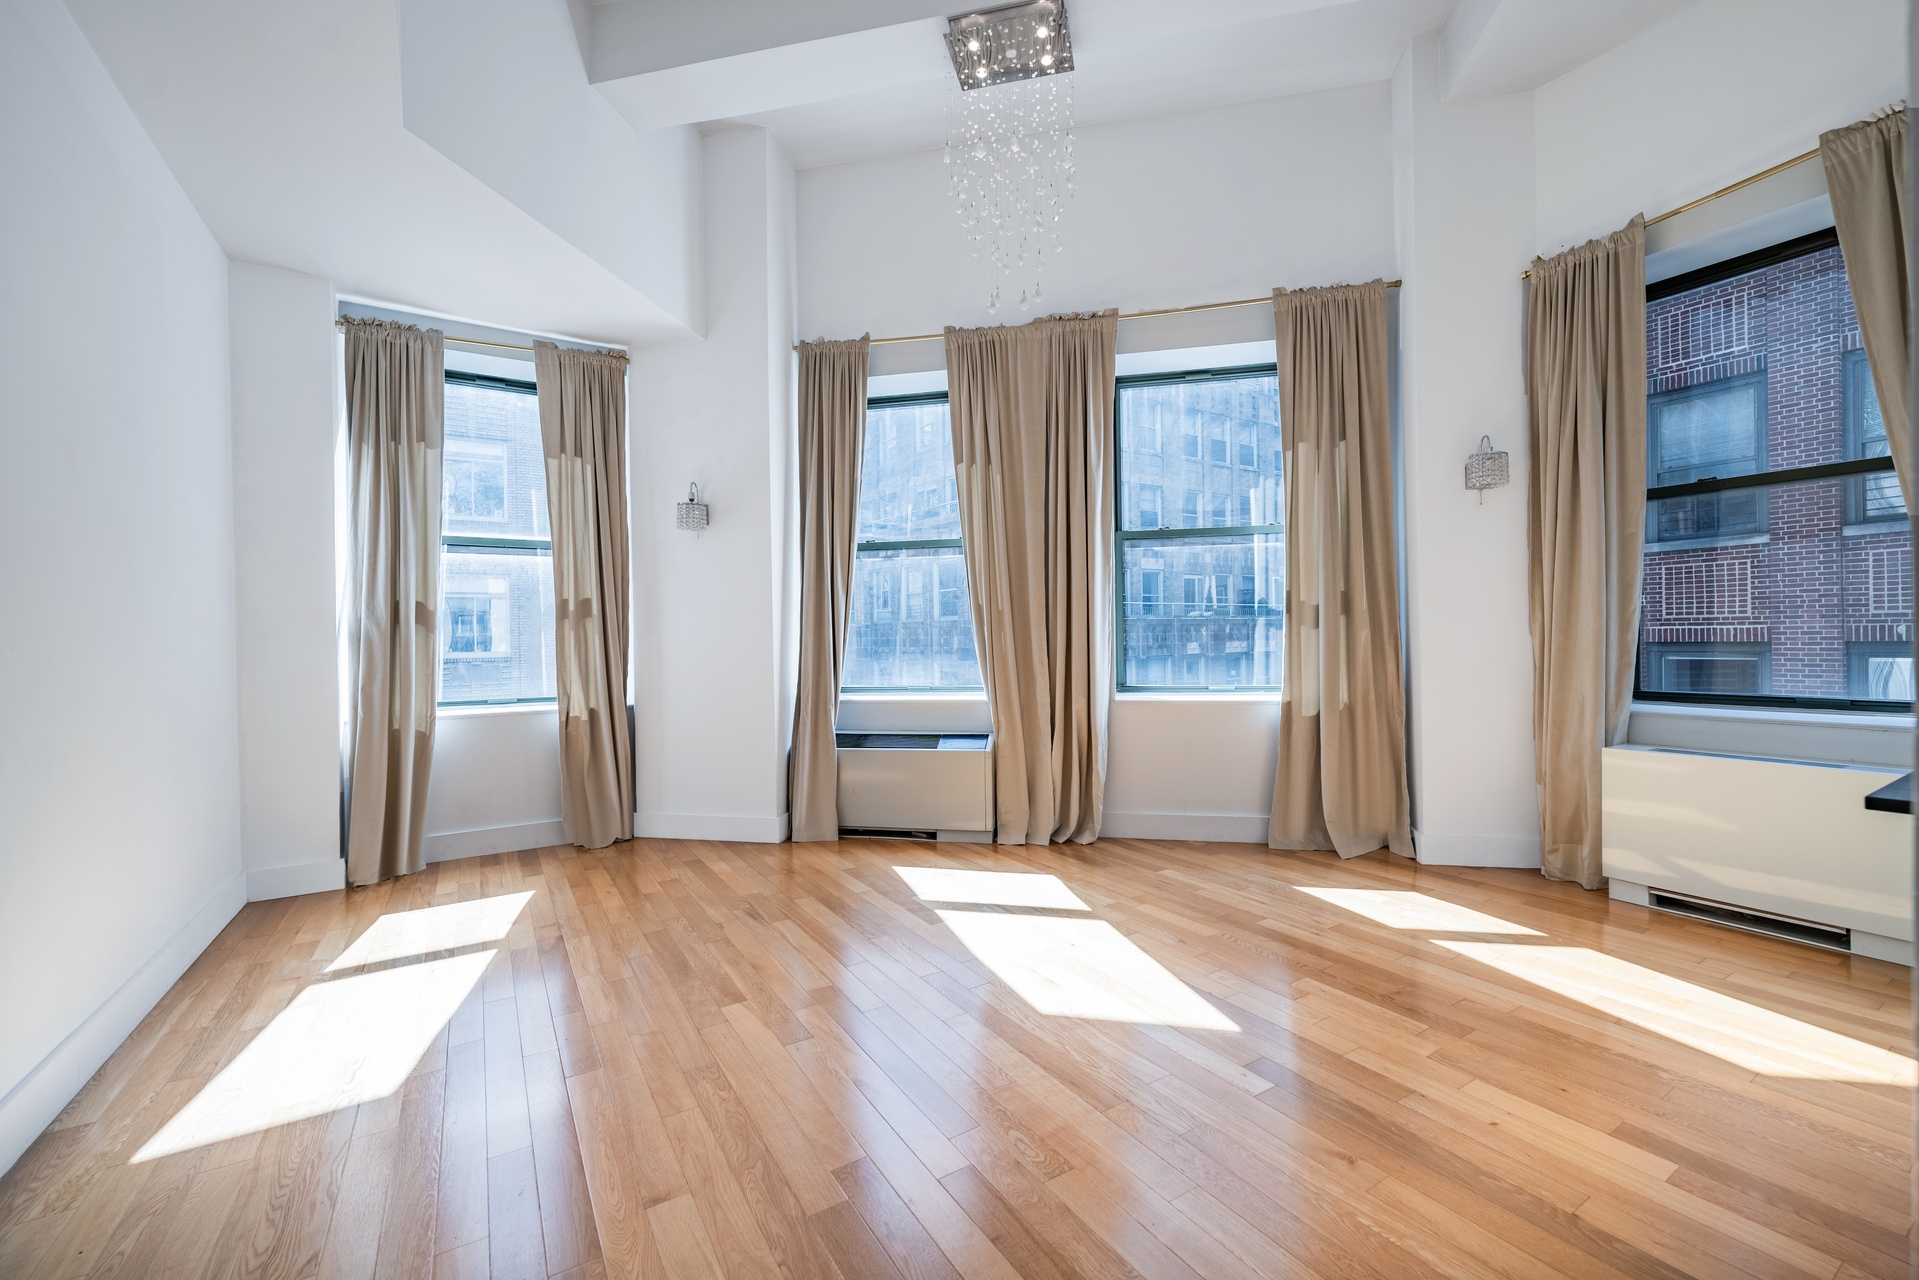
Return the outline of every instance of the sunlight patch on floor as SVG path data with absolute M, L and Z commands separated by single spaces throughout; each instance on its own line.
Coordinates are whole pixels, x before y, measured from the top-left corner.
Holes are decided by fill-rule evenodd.
M 535 894 L 529 891 L 382 915 L 325 969 L 331 973 L 371 964 L 479 944 L 496 942 L 506 937 L 517 917 Z
M 1299 891 L 1392 928 L 1446 932 L 1543 936 L 1538 931 L 1497 918 L 1466 907 L 1414 891 L 1300 887 Z
M 1056 876 L 1040 873 L 996 872 L 962 869 L 899 867 L 895 870 L 922 901 L 1090 911 L 1089 906 Z
M 1912 1059 L 1776 1012 L 1588 948 L 1437 940 L 1436 944 L 1521 979 L 1754 1072 L 1771 1076 L 1914 1087 L 1919 1081 L 1919 1066 Z
M 1240 1028 L 1110 924 L 1096 919 L 1010 913 L 940 910 L 936 913 L 980 961 L 1039 1012 L 1054 1016 L 1232 1031 Z
M 147 1161 L 389 1096 L 400 1086 L 476 984 L 496 952 L 487 950 L 454 957 L 392 968 L 315 984 L 305 989 L 135 1155 L 131 1163 Z

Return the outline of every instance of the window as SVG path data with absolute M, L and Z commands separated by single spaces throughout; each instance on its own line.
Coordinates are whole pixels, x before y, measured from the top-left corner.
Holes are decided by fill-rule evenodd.
M 869 404 L 857 515 L 852 614 L 844 686 L 850 690 L 968 690 L 982 688 L 962 546 L 947 399 L 941 394 L 871 400 Z
M 1275 689 L 1280 685 L 1283 636 L 1284 537 L 1276 375 L 1269 366 L 1119 379 L 1116 420 L 1121 493 L 1146 487 L 1184 493 L 1178 529 L 1143 520 L 1137 504 L 1118 504 L 1118 671 L 1121 690 Z M 1134 446 L 1130 423 L 1146 420 L 1177 424 L 1182 447 L 1177 455 L 1149 453 Z
M 449 371 L 446 376 L 444 423 L 440 630 L 440 704 L 457 705 L 546 701 L 555 698 L 553 581 L 543 451 L 534 383 Z
M 1865 351 L 1857 348 L 1844 356 L 1844 405 L 1847 459 L 1889 457 L 1886 431 Z M 1906 519 L 1906 512 L 1896 473 L 1885 472 L 1848 479 L 1846 523 L 1850 526 Z
M 1158 528 L 1161 524 L 1160 512 L 1161 490 L 1159 485 L 1141 484 L 1136 489 L 1138 528 Z
M 1887 454 L 1883 423 L 1858 338 L 1858 324 L 1836 236 L 1827 231 L 1648 287 L 1648 493 L 1636 695 L 1652 699 L 1886 709 L 1910 702 L 1913 687 L 1911 562 L 1903 501 Z

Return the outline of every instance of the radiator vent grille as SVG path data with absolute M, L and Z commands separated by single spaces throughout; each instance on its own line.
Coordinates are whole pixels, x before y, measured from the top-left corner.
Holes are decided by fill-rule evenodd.
M 1736 907 L 1706 899 L 1654 889 L 1650 894 L 1649 903 L 1654 909 L 1720 924 L 1739 929 L 1843 952 L 1851 952 L 1851 937 L 1848 929 Z
M 926 841 L 937 841 L 938 836 L 936 831 L 883 829 L 873 828 L 841 827 L 838 832 L 841 839 L 859 838 L 864 839 L 892 839 Z

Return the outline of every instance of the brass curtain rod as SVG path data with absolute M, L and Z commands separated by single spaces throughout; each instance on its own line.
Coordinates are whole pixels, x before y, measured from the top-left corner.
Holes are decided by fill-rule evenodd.
M 1271 294 L 1263 297 L 1123 313 L 1118 316 L 1118 320 L 1133 320 L 1168 315 L 1271 304 Z M 871 345 L 876 345 L 943 340 L 943 333 L 925 334 L 871 339 Z M 1386 288 L 1398 288 L 1403 284 L 1400 280 L 1384 281 Z
M 462 337 L 447 336 L 443 334 L 443 341 L 511 349 L 531 352 L 535 349 L 528 345 Z M 343 328 L 347 322 L 345 317 L 335 319 L 335 328 Z
M 1649 227 L 1697 208 L 1820 156 L 1820 148 L 1815 149 L 1794 157 L 1670 210 L 1644 220 L 1644 225 Z M 1530 268 L 1522 272 L 1521 279 L 1529 279 L 1532 273 Z

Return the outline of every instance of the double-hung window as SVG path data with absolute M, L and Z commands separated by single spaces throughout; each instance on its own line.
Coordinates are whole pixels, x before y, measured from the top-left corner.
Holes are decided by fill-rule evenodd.
M 1913 698 L 1911 563 L 1905 505 L 1890 459 L 1840 249 L 1830 230 L 1648 286 L 1648 484 L 1636 696 L 1657 700 L 1791 705 L 1872 710 L 1903 709 Z
M 855 535 L 856 545 L 849 641 L 843 687 L 854 692 L 976 690 L 982 688 L 962 545 L 947 396 L 938 394 L 872 399 L 868 407 Z
M 1119 602 L 1118 681 L 1121 691 L 1275 690 L 1282 682 L 1285 534 L 1276 370 L 1269 366 L 1122 378 L 1118 384 L 1115 429 L 1119 449 L 1116 548 Z M 1166 436 L 1184 442 L 1178 452 L 1141 449 L 1134 425 L 1145 420 L 1165 424 Z M 1142 500 L 1146 494 L 1183 494 L 1178 518 L 1157 498 Z
M 445 390 L 439 638 L 441 706 L 551 701 L 555 696 L 553 583 L 544 460 L 535 383 L 449 370 Z

